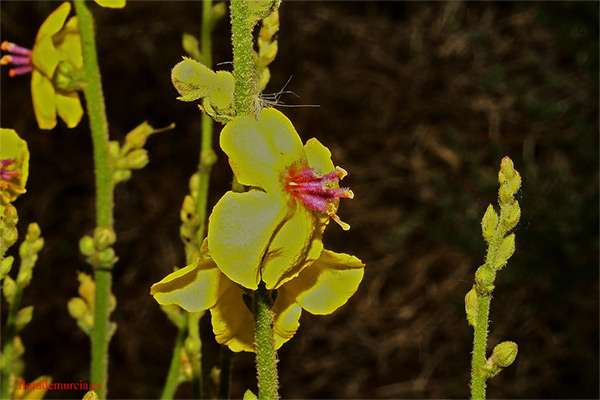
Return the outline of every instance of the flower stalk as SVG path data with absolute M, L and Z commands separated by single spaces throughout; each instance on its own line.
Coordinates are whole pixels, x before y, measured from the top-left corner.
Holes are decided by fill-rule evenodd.
M 278 385 L 277 358 L 273 334 L 273 329 L 272 292 L 268 291 L 262 282 L 254 293 L 255 338 L 258 384 L 258 395 L 259 399 L 278 399 Z
M 98 228 L 113 229 L 113 194 L 114 185 L 112 177 L 112 168 L 109 156 L 109 137 L 101 79 L 97 58 L 93 17 L 84 0 L 74 0 L 75 9 L 78 17 L 81 40 L 83 63 L 83 74 L 87 84 L 83 87 L 91 131 L 93 146 L 96 186 L 96 224 Z M 97 392 L 100 399 L 106 398 L 108 359 L 109 300 L 112 280 L 111 269 L 114 259 L 107 263 L 99 262 L 94 264 L 94 274 L 96 286 L 94 318 L 94 327 L 92 337 L 92 355 L 90 380 L 102 386 Z

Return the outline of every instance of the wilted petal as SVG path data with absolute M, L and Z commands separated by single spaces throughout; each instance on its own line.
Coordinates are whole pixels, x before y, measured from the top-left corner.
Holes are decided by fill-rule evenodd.
M 262 259 L 274 233 L 285 217 L 287 210 L 280 197 L 259 191 L 251 191 L 244 193 L 227 192 L 215 206 L 209 220 L 208 231 L 208 246 L 211 256 L 224 274 L 235 282 L 249 289 L 256 290 L 261 279 L 260 270 Z
M 159 304 L 164 305 L 176 304 L 190 312 L 196 312 L 208 309 L 214 305 L 222 294 L 231 284 L 231 283 L 219 270 L 211 259 L 200 259 L 192 264 L 170 274 L 160 281 L 152 286 L 151 293 Z
M 53 87 L 52 82 L 38 71 L 34 69 L 32 72 L 31 89 L 34 111 L 40 129 L 51 130 L 56 126 L 56 104 L 54 87 Z
M 320 257 L 310 266 L 306 268 L 295 278 L 282 287 L 294 297 L 296 302 L 311 314 L 330 314 L 345 303 L 356 291 L 363 277 L 364 271 L 364 265 L 361 260 L 354 256 L 346 254 L 323 250 Z

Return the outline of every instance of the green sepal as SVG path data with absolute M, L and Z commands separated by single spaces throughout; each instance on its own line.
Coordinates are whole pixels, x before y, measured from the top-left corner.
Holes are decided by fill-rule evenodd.
M 52 79 L 55 88 L 68 92 L 74 92 L 72 91 L 82 90 L 87 83 L 83 75 L 81 70 L 69 62 L 65 61 L 60 61 L 58 64 Z
M 15 320 L 15 332 L 19 332 L 20 331 L 32 320 L 34 307 L 33 306 L 30 306 L 23 308 L 18 311 Z
M 490 243 L 491 239 L 492 240 L 497 227 L 499 218 L 498 215 L 491 204 L 490 204 L 486 210 L 481 223 L 483 236 L 486 242 Z
M 496 276 L 496 271 L 486 265 L 483 265 L 477 269 L 475 275 L 476 289 L 478 294 L 483 295 L 487 295 L 491 293 L 494 288 L 493 284 Z
M 507 262 L 510 257 L 514 254 L 515 250 L 515 234 L 513 233 L 504 238 L 498 250 L 497 257 L 495 261 L 494 269 L 498 270 L 502 268 Z
M 505 368 L 511 365 L 515 361 L 518 351 L 518 347 L 516 343 L 510 341 L 506 341 L 497 345 L 494 349 L 492 355 L 490 359 L 492 363 L 501 368 Z
M 258 399 L 257 395 L 253 393 L 250 389 L 247 389 L 243 396 L 243 400 L 258 400 Z
M 472 289 L 466 294 L 465 299 L 465 309 L 468 322 L 471 326 L 476 327 L 476 323 L 478 312 L 479 301 L 479 297 L 477 293 L 475 285 L 473 285 Z

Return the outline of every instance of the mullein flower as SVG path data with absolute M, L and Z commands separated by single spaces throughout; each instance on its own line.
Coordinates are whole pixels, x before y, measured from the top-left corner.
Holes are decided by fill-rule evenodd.
M 308 140 L 304 146 L 293 125 L 282 113 L 274 109 L 263 109 L 258 121 L 251 117 L 245 116 L 236 118 L 225 126 L 220 136 L 221 147 L 229 157 L 229 162 L 239 183 L 250 187 L 250 191 L 243 193 L 227 192 L 215 206 L 209 220 L 208 231 L 208 248 L 211 256 L 224 274 L 230 279 L 248 289 L 256 290 L 260 281 L 264 281 L 268 290 L 274 290 L 297 275 L 320 255 L 323 248 L 322 233 L 331 218 L 345 230 L 351 228 L 336 215 L 340 198 L 353 198 L 353 191 L 339 187 L 339 180 L 346 176 L 346 171 L 333 165 L 330 151 L 315 138 Z
M 194 263 L 171 274 L 152 286 L 151 293 L 160 305 L 176 304 L 190 312 L 195 312 L 210 309 L 213 328 L 217 342 L 226 345 L 233 351 L 254 352 L 254 318 L 245 299 L 248 291 L 226 277 L 211 258 L 200 258 Z M 330 314 L 346 303 L 358 288 L 364 273 L 364 264 L 354 256 L 323 250 L 318 259 L 300 272 L 298 276 L 279 287 L 273 307 L 274 319 L 273 331 L 276 349 L 293 337 L 299 326 L 299 319 L 303 309 L 313 314 L 320 315 Z
M 329 314 L 347 302 L 357 289 L 364 275 L 364 264 L 356 257 L 323 249 L 322 234 L 330 218 L 346 229 L 350 228 L 336 214 L 340 198 L 353 198 L 352 190 L 339 187 L 339 180 L 347 174 L 344 170 L 333 165 L 330 151 L 315 139 L 310 139 L 304 146 L 290 121 L 276 109 L 263 109 L 259 121 L 249 117 L 238 117 L 226 125 L 221 134 L 220 143 L 239 182 L 251 188 L 245 193 L 227 192 L 214 208 L 209 220 L 207 244 L 208 254 L 196 262 L 167 276 L 151 287 L 151 293 L 161 305 L 176 304 L 191 312 L 210 309 L 217 342 L 227 345 L 233 351 L 254 351 L 254 320 L 248 301 L 252 290 L 256 290 L 260 281 L 264 281 L 267 289 L 276 291 L 273 304 L 275 345 L 278 349 L 297 332 L 302 309 L 314 314 Z
M 1 191 L 0 200 L 0 212 L 4 210 L 5 206 L 13 201 L 19 196 L 25 192 L 25 186 L 28 178 L 29 154 L 27 143 L 19 137 L 15 130 L 0 128 L 0 187 Z
M 73 17 L 66 21 L 71 9 L 70 3 L 65 2 L 52 12 L 40 27 L 32 50 L 5 41 L 1 45 L 1 49 L 12 54 L 3 56 L 0 60 L 0 64 L 4 65 L 11 64 L 16 66 L 8 72 L 11 77 L 32 72 L 31 90 L 35 116 L 40 129 L 50 130 L 56 126 L 56 114 L 63 120 L 69 128 L 75 127 L 82 118 L 83 111 L 77 90 L 78 71 L 83 67 L 81 48 L 81 42 L 78 28 L 77 17 Z

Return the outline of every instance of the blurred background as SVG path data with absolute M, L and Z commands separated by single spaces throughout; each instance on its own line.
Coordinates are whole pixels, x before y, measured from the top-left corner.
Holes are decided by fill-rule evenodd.
M 328 249 L 357 255 L 367 264 L 364 280 L 354 297 L 333 315 L 316 317 L 304 312 L 297 335 L 279 351 L 280 393 L 285 398 L 468 398 L 472 331 L 464 315 L 464 295 L 472 287 L 475 269 L 483 263 L 486 248 L 480 232 L 480 220 L 489 203 L 497 204 L 497 174 L 502 156 L 511 156 L 524 181 L 518 196 L 523 216 L 516 230 L 517 251 L 498 276 L 491 311 L 489 349 L 505 339 L 519 343 L 517 362 L 489 381 L 489 398 L 599 398 L 598 170 L 598 12 L 598 2 L 284 2 L 280 10 L 279 54 L 271 66 L 272 79 L 265 93 L 276 93 L 284 88 L 295 93 L 281 96 L 280 109 L 290 117 L 304 141 L 315 136 L 332 150 L 334 162 L 350 172 L 344 182 L 356 195 L 353 201 L 342 201 L 339 216 L 353 227 L 348 233 L 331 224 L 323 240 Z M 179 209 L 198 161 L 201 116 L 195 104 L 179 102 L 170 81 L 170 70 L 182 57 L 181 34 L 200 34 L 201 2 L 129 1 L 122 11 L 91 6 L 97 22 L 97 40 L 111 139 L 120 140 L 144 119 L 157 128 L 176 122 L 176 129 L 149 138 L 150 164 L 116 189 L 116 251 L 120 259 L 114 269 L 114 291 L 119 305 L 111 318 L 119 325 L 111 345 L 109 398 L 157 398 L 167 373 L 176 330 L 149 294 L 150 286 L 185 261 L 179 236 Z M 91 271 L 78 250 L 78 239 L 94 230 L 94 179 L 87 116 L 77 128 L 68 130 L 62 122 L 51 132 L 38 130 L 32 110 L 28 76 L 8 78 L 8 68 L 1 68 L 1 126 L 14 129 L 30 143 L 31 163 L 27 194 L 17 200 L 21 236 L 29 222 L 39 222 L 46 243 L 21 304 L 36 306 L 33 321 L 22 332 L 28 382 L 45 373 L 58 382 L 88 381 L 89 340 L 67 313 L 67 301 L 77 295 L 77 271 Z M 1 2 L 1 38 L 30 48 L 40 25 L 59 2 Z M 232 396 L 239 398 L 247 388 L 256 389 L 253 354 L 235 356 Z M 232 58 L 228 17 L 214 31 L 214 61 L 229 71 Z M 211 178 L 210 207 L 229 189 L 232 175 L 221 150 Z M 81 397 L 84 393 L 49 391 L 47 398 Z M 189 386 L 181 385 L 177 397 L 190 398 Z M 206 352 L 218 349 L 212 341 L 205 341 Z M 206 317 L 201 328 L 211 331 Z

